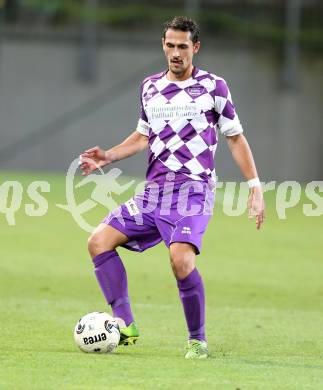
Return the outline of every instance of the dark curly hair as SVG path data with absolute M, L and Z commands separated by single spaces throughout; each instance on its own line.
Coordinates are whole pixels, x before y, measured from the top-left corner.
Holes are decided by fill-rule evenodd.
M 193 43 L 195 43 L 199 41 L 200 30 L 198 24 L 193 20 L 187 17 L 181 16 L 176 16 L 170 21 L 165 22 L 164 25 L 163 38 L 165 38 L 166 33 L 168 29 L 178 30 L 186 32 L 189 31 L 191 34 L 191 39 Z

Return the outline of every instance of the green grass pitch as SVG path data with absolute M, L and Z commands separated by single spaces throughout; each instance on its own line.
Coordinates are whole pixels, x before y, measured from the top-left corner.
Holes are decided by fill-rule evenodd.
M 271 389 L 323 389 L 323 249 L 322 245 L 323 217 L 305 217 L 300 206 L 287 211 L 287 220 L 277 219 L 273 192 L 266 194 L 267 216 L 264 228 L 258 233 L 248 217 L 227 217 L 222 212 L 220 190 L 215 215 L 204 238 L 203 251 L 197 263 L 205 282 L 207 310 L 207 333 L 211 358 L 206 361 L 187 361 L 183 358 L 186 341 L 186 328 L 175 282 L 170 269 L 167 250 L 163 244 L 141 254 L 119 250 L 128 271 L 130 295 L 136 320 L 141 330 L 141 336 L 135 347 L 120 347 L 112 355 L 93 355 L 80 352 L 74 344 L 73 327 L 81 315 L 91 311 L 106 311 L 106 305 L 97 285 L 86 247 L 87 233 L 81 230 L 67 212 L 56 207 L 54 203 L 65 203 L 65 178 L 57 175 L 10 173 L 1 172 L 1 183 L 6 180 L 19 180 L 23 185 L 25 193 L 20 210 L 15 214 L 16 226 L 8 226 L 4 215 L 0 213 L 0 338 L 0 389 L 228 389 L 232 390 Z M 24 203 L 31 203 L 26 194 L 27 186 L 31 181 L 49 179 L 52 191 L 45 195 L 49 204 L 48 213 L 42 217 L 27 217 L 24 210 Z M 98 206 L 86 218 L 93 223 L 99 223 L 106 211 Z

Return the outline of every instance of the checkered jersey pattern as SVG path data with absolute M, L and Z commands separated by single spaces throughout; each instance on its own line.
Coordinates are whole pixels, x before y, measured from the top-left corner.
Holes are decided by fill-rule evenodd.
M 149 77 L 144 80 L 141 87 L 141 111 L 137 131 L 149 137 L 147 180 L 151 181 L 164 182 L 167 172 L 174 171 L 178 180 L 187 180 L 187 176 L 192 180 L 215 181 L 215 168 L 214 159 L 217 143 L 217 130 L 227 136 L 235 135 L 243 132 L 240 122 L 235 110 L 227 84 L 222 78 L 208 72 L 194 68 L 191 78 L 183 81 L 175 82 L 169 81 L 166 76 L 166 71 Z

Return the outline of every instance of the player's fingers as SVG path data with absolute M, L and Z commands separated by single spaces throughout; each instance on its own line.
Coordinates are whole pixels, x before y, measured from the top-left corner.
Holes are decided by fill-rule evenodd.
M 248 218 L 252 219 L 253 218 L 257 215 L 255 214 L 253 206 L 251 205 L 248 209 Z
M 82 171 L 86 172 L 90 172 L 91 170 L 89 166 L 86 166 L 82 168 Z
M 79 166 L 82 165 L 83 161 L 84 162 L 82 157 L 82 153 L 81 155 L 80 153 L 78 163 Z
M 96 152 L 83 152 L 85 153 L 81 154 L 81 159 L 89 159 L 93 158 L 96 154 Z
M 85 160 L 80 160 L 79 165 L 80 168 L 82 168 L 90 166 L 90 162 Z
M 84 152 L 86 153 L 91 153 L 95 152 L 99 150 L 99 146 L 95 146 L 95 147 L 89 149 Z
M 260 224 L 263 224 L 264 223 L 265 215 L 265 206 L 263 201 L 261 207 L 260 220 Z
M 261 212 L 261 216 L 262 222 L 264 219 L 264 215 L 265 217 L 264 210 L 263 208 Z
M 98 170 L 98 165 L 96 164 L 92 164 L 92 163 L 88 165 L 86 169 L 87 169 L 88 173 L 88 174 L 96 170 L 97 168 Z
M 82 174 L 84 176 L 85 176 L 89 175 L 92 171 L 93 170 L 89 167 L 88 167 L 85 169 L 84 170 Z
M 248 198 L 248 204 L 247 202 L 248 211 L 248 217 L 251 218 L 252 218 L 251 212 L 252 210 L 252 202 L 253 196 L 251 192 Z
M 264 215 L 263 210 L 257 217 L 257 223 L 256 221 L 257 229 L 259 230 L 264 221 Z
M 249 209 L 249 218 L 253 219 L 253 218 L 257 217 L 258 213 L 259 215 L 257 204 L 256 205 L 253 201 Z
M 80 159 L 81 165 L 84 164 L 86 165 L 84 166 L 91 166 L 96 167 L 93 169 L 96 169 L 97 165 L 97 163 L 95 159 L 88 156 L 84 156 L 86 157 L 81 157 Z
M 82 162 L 86 160 L 86 158 L 87 160 L 89 155 L 86 153 L 82 153 L 81 155 L 80 153 L 79 160 L 81 162 Z
M 85 159 L 80 157 L 79 160 L 79 166 L 86 165 L 90 164 L 89 163 L 88 159 Z
M 261 221 L 260 216 L 259 214 L 256 218 L 256 226 L 257 230 L 259 230 L 261 225 Z

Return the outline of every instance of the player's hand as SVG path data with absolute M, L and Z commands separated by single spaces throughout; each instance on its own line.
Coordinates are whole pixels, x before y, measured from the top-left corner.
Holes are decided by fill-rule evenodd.
M 89 174 L 95 170 L 111 163 L 113 161 L 110 161 L 107 155 L 107 152 L 102 149 L 98 146 L 96 146 L 92 148 L 87 150 L 80 155 L 80 160 L 79 165 L 83 172 L 82 175 L 84 176 Z
M 262 188 L 259 186 L 251 188 L 248 201 L 248 214 L 249 218 L 256 218 L 256 228 L 259 230 L 264 221 L 265 215 L 265 206 L 263 196 Z

